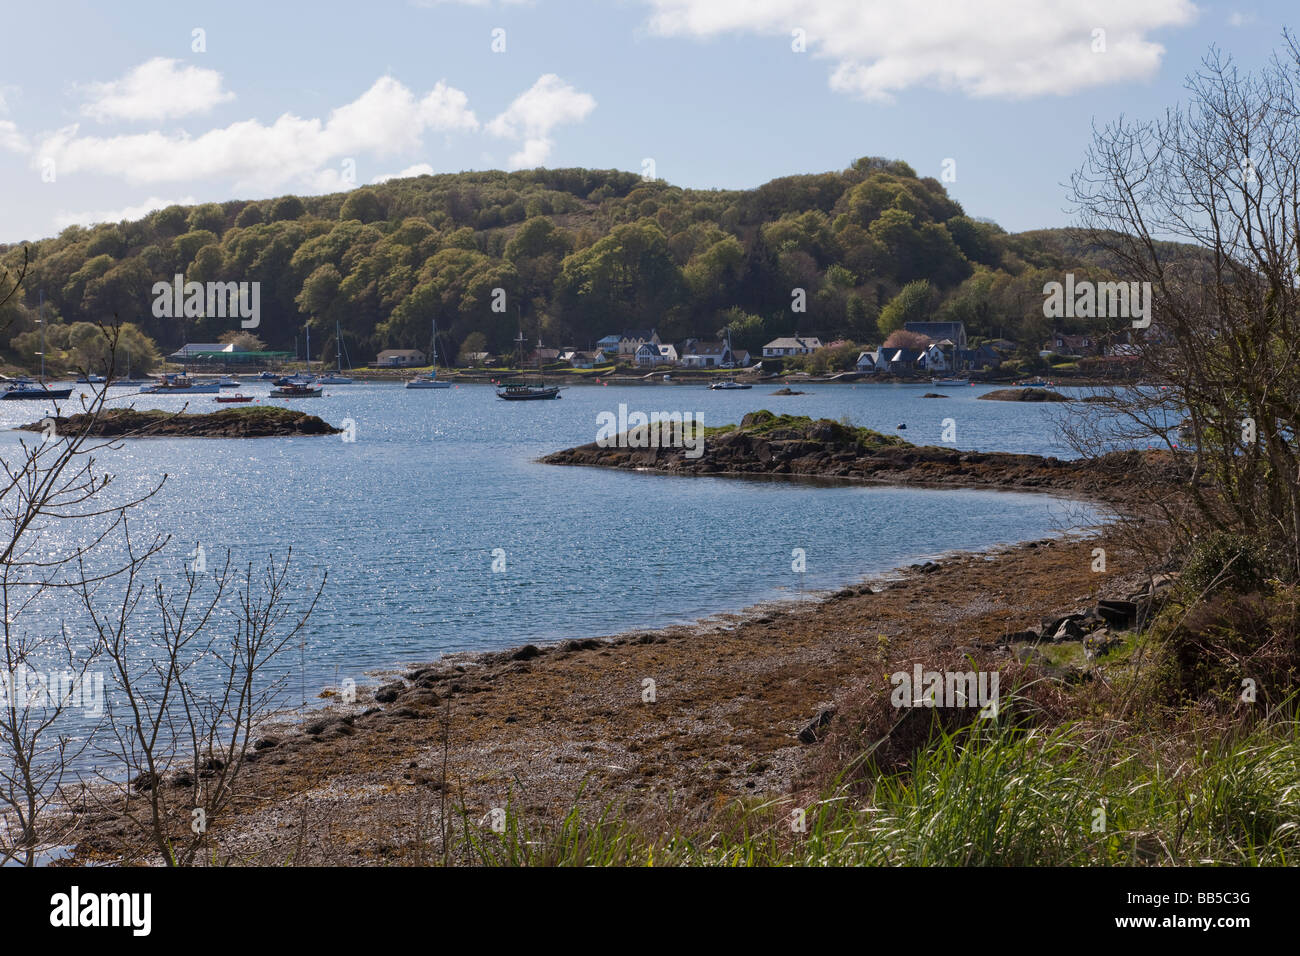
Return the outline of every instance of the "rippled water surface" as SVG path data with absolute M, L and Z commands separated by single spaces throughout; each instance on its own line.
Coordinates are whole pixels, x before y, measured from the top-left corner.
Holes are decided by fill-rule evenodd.
M 729 423 L 759 408 L 835 418 L 903 435 L 915 443 L 939 444 L 944 417 L 954 419 L 958 447 L 1069 456 L 1058 429 L 1063 406 L 976 401 L 980 388 L 951 388 L 945 400 L 921 399 L 927 388 L 912 386 L 804 386 L 805 396 L 773 397 L 775 385 L 728 393 L 696 387 L 573 386 L 557 402 L 505 403 L 486 385 L 417 392 L 393 384 L 326 386 L 326 397 L 295 403 L 337 425 L 354 420 L 356 442 L 335 438 L 217 439 L 138 439 L 101 454 L 101 466 L 118 477 L 118 494 L 147 487 L 166 473 L 166 485 L 135 516 L 136 533 L 154 530 L 173 536 L 173 544 L 154 566 L 158 575 L 175 577 L 187 553 L 202 543 L 210 566 L 230 550 L 237 564 L 293 549 L 295 573 L 302 582 L 329 574 L 325 595 L 310 624 L 304 663 L 309 686 L 451 651 L 496 648 L 684 621 L 841 583 L 952 549 L 976 549 L 1054 533 L 1094 518 L 1087 508 L 1044 495 L 821 485 L 666 476 L 536 464 L 542 454 L 596 439 L 596 416 L 626 403 L 630 410 L 694 412 L 709 425 Z M 114 388 L 110 403 L 201 411 L 218 409 L 210 395 L 157 397 Z M 47 413 L 38 403 L 0 402 L 0 447 L 11 457 L 19 434 L 8 429 Z M 806 551 L 807 575 L 790 570 L 795 547 Z M 243 389 L 268 403 L 265 384 Z M 75 608 L 52 612 L 75 623 Z M 47 544 L 66 544 L 56 526 Z M 505 571 L 493 572 L 494 554 L 504 558 Z

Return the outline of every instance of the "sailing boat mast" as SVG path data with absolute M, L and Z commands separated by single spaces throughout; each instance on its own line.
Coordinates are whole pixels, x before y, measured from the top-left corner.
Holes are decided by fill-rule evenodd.
M 38 319 L 41 329 L 40 375 L 40 382 L 44 385 L 45 371 L 45 326 L 43 315 L 44 294 L 42 288 L 39 293 L 39 314 Z

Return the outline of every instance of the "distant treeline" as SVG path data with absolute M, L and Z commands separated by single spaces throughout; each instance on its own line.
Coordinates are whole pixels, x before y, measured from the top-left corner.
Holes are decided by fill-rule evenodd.
M 912 319 L 962 319 L 971 337 L 1006 337 L 1033 351 L 1051 331 L 1098 331 L 1084 319 L 1053 327 L 1042 315 L 1043 285 L 1068 270 L 1104 279 L 1107 265 L 1066 231 L 1009 234 L 993 223 L 969 218 L 935 178 L 920 178 L 906 163 L 863 157 L 842 171 L 784 177 L 746 191 L 688 190 L 621 171 L 574 169 L 462 173 L 401 179 L 340 194 L 167 207 L 137 221 L 65 229 L 58 237 L 29 243 L 31 264 L 23 295 L 0 316 L 0 347 L 10 363 L 31 364 L 38 290 L 44 289 L 51 333 L 79 322 L 132 322 L 167 353 L 188 342 L 212 342 L 239 330 L 238 319 L 156 317 L 152 286 L 182 273 L 188 281 L 260 282 L 261 324 L 251 331 L 270 349 L 289 350 L 310 322 L 314 357 L 332 359 L 335 322 L 341 326 L 350 355 L 364 362 L 383 348 L 426 348 L 431 320 L 438 320 L 441 351 L 511 352 L 521 316 L 530 345 L 539 334 L 546 345 L 587 347 L 606 334 L 655 327 L 664 341 L 713 336 L 729 325 L 735 346 L 756 350 L 773 337 L 795 333 L 870 343 Z M 22 245 L 0 247 L 0 263 L 13 274 L 21 263 Z

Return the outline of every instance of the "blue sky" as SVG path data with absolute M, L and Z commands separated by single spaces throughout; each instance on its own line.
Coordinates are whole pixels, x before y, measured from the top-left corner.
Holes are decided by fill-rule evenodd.
M 335 191 L 407 171 L 579 166 L 641 170 L 650 157 L 656 176 L 689 188 L 749 188 L 781 175 L 839 169 L 863 154 L 903 159 L 924 175 L 940 176 L 947 158 L 956 161 L 950 191 L 972 215 L 992 218 L 1012 231 L 1069 223 L 1062 185 L 1079 162 L 1094 119 L 1153 115 L 1181 98 L 1183 78 L 1215 42 L 1248 67 L 1258 66 L 1280 42 L 1288 11 L 1281 2 L 1217 3 L 1170 0 L 415 0 L 191 3 L 165 2 L 76 3 L 45 0 L 5 11 L 6 53 L 0 71 L 0 243 L 53 235 L 68 224 L 135 218 L 162 204 Z

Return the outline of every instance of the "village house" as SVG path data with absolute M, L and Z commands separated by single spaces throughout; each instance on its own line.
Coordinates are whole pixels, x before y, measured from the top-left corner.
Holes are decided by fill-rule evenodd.
M 487 366 L 492 361 L 493 356 L 490 352 L 482 351 L 475 352 L 461 353 L 459 357 L 461 364 L 467 367 L 480 367 Z
M 763 346 L 763 358 L 778 358 L 810 354 L 823 346 L 817 337 L 799 336 L 797 332 L 794 337 L 780 337 L 771 341 Z
M 609 355 L 617 355 L 619 352 L 619 345 L 623 335 L 617 334 L 612 334 L 599 339 L 596 343 L 597 348 Z
M 605 364 L 605 356 L 603 350 L 598 350 L 594 352 L 573 350 L 563 350 L 558 360 L 569 363 L 574 369 L 590 369 L 599 365 Z
M 725 342 L 701 342 L 696 343 L 693 349 L 681 356 L 681 364 L 686 367 L 697 368 L 719 368 L 734 365 L 734 357 L 731 350 L 727 346 Z
M 878 349 L 874 359 L 877 370 L 883 372 L 888 372 L 898 375 L 907 375 L 915 373 L 918 369 L 925 367 L 925 351 L 909 348 L 886 348 L 882 347 Z
M 1077 335 L 1071 335 L 1056 333 L 1044 346 L 1044 350 L 1058 354 L 1072 356 L 1085 356 L 1099 354 L 1099 344 L 1096 339 L 1087 334 Z
M 391 349 L 380 351 L 374 363 L 376 367 L 387 368 L 417 367 L 425 365 L 425 357 L 422 351 L 415 349 Z
M 542 348 L 540 347 L 533 350 L 528 359 L 532 364 L 547 364 L 554 363 L 560 360 L 561 350 L 550 348 Z
M 964 322 L 906 322 L 903 327 L 906 331 L 925 336 L 935 342 L 949 340 L 957 349 L 964 349 L 968 347 L 968 343 Z
M 859 372 L 870 373 L 874 373 L 876 370 L 874 355 L 873 351 L 864 351 L 859 353 L 857 360 L 855 364 L 855 369 Z
M 630 358 L 634 357 L 641 346 L 648 343 L 657 348 L 660 343 L 660 339 L 655 329 L 640 329 L 638 330 L 630 330 L 623 332 L 618 342 L 617 351 L 620 356 Z
M 632 357 L 635 364 L 642 367 L 652 367 L 661 364 L 660 346 L 648 341 L 643 343 L 637 348 Z
M 667 364 L 676 365 L 679 360 L 679 355 L 675 346 L 671 344 L 659 344 L 660 364 Z
M 952 340 L 945 339 L 928 346 L 923 352 L 924 360 L 924 367 L 931 372 L 946 372 L 955 370 L 957 357 L 954 353 L 957 351 Z

